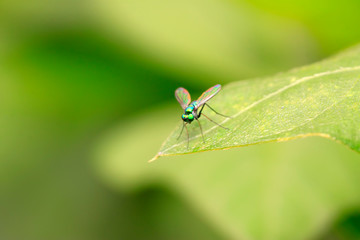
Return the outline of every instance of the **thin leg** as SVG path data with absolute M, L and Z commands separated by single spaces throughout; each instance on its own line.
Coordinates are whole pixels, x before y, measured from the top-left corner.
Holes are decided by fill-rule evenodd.
M 205 103 L 200 110 L 199 114 L 198 114 L 197 118 L 200 118 L 202 111 L 205 105 Z
M 188 130 L 186 125 L 185 123 L 185 127 L 187 134 L 187 141 L 188 139 L 187 144 L 187 150 L 189 147 L 189 135 Z
M 186 123 L 184 122 L 183 121 L 183 126 L 179 135 L 177 139 L 178 141 L 180 137 L 181 137 L 184 127 Z
M 201 132 L 203 140 L 204 144 L 205 142 L 205 140 L 203 134 L 202 127 L 199 120 L 197 119 L 196 119 L 199 125 Z
M 207 119 L 219 126 L 225 129 L 230 130 L 230 129 L 223 126 L 217 123 L 208 117 L 204 114 L 203 114 Z
M 210 105 L 206 103 L 203 105 L 206 105 L 213 111 L 217 114 L 227 118 L 233 118 L 228 116 L 227 116 L 220 113 L 215 110 L 211 107 L 210 106 Z

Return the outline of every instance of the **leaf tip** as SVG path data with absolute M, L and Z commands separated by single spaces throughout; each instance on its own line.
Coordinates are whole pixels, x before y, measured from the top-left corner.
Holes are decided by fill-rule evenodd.
M 148 161 L 148 163 L 150 163 L 158 159 L 161 155 L 160 151 L 159 153 L 154 156 L 153 158 Z

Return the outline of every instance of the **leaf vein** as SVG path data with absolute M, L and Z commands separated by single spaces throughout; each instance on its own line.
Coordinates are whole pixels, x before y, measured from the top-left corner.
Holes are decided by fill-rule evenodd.
M 360 70 L 360 66 L 354 66 L 352 67 L 342 67 L 338 69 L 331 71 L 327 71 L 303 77 L 267 95 L 251 104 L 237 113 L 237 114 L 233 115 L 231 119 L 237 117 L 256 106 L 269 99 L 295 86 L 308 81 L 319 77 L 331 75 L 346 72 L 348 72 Z M 182 145 L 186 141 L 182 141 L 181 143 L 175 144 L 159 153 L 160 155 L 178 146 Z M 219 127 L 215 126 L 203 132 L 206 134 Z M 201 135 L 199 134 L 195 136 L 189 139 L 189 140 L 193 140 L 200 137 Z M 220 123 L 222 125 L 230 120 L 230 119 L 226 119 Z

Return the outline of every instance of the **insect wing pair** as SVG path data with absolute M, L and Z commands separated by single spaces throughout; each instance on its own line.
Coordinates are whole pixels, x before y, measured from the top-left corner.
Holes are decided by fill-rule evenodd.
M 221 89 L 221 86 L 222 85 L 218 84 L 214 86 L 205 91 L 198 99 L 199 100 L 195 101 L 196 105 L 196 108 L 193 110 L 196 110 L 203 105 L 209 100 L 217 94 Z M 185 110 L 189 105 L 191 101 L 191 98 L 189 92 L 185 89 L 181 87 L 175 90 L 175 96 L 178 102 L 180 103 L 181 107 Z

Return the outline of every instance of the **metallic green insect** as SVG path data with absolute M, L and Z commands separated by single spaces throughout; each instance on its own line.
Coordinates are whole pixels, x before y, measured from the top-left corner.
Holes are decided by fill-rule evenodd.
M 231 118 L 219 113 L 209 106 L 207 102 L 218 93 L 221 89 L 221 85 L 218 84 L 206 90 L 196 101 L 191 102 L 191 98 L 189 92 L 185 89 L 181 87 L 175 90 L 175 96 L 178 101 L 185 112 L 181 117 L 183 121 L 183 125 L 182 129 L 178 138 L 179 139 L 182 134 L 184 127 L 185 127 L 187 133 L 188 145 L 189 147 L 189 134 L 186 125 L 191 124 L 193 120 L 197 120 L 199 125 L 204 143 L 205 141 L 201 125 L 199 119 L 201 115 L 204 115 L 207 119 L 221 127 L 225 129 L 229 129 L 224 127 L 212 120 L 202 112 L 206 104 L 209 108 L 217 114 L 224 117 Z

